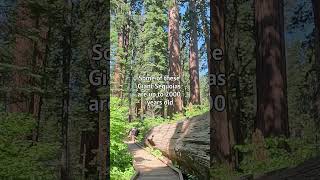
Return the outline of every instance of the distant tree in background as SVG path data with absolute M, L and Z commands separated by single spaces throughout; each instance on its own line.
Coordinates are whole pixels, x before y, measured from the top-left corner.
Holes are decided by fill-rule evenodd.
M 168 39 L 169 60 L 169 75 L 172 77 L 180 77 L 181 79 L 181 72 L 180 51 L 180 46 L 179 33 L 180 35 L 179 26 L 180 19 L 179 14 L 179 8 L 176 0 L 171 0 L 169 6 L 169 26 L 168 35 L 169 41 Z M 168 109 L 169 115 L 171 115 L 175 113 L 182 112 L 183 104 L 182 99 L 180 96 L 172 97 L 173 101 L 173 107 L 169 107 Z M 180 81 L 174 81 L 169 83 L 175 85 L 179 85 Z
M 198 46 L 198 32 L 197 28 L 198 24 L 198 20 L 196 8 L 196 0 L 192 0 L 188 3 L 190 4 L 189 10 L 190 9 L 190 37 L 190 45 L 189 64 L 190 84 L 190 98 L 189 102 L 192 104 L 197 105 L 201 103 L 200 100 L 200 92 L 199 67 Z
M 12 90 L 9 95 L 10 96 L 10 100 L 8 104 L 8 108 L 7 108 L 9 112 L 19 112 L 28 113 L 30 110 L 31 104 L 31 99 L 29 95 L 24 91 L 22 89 L 29 85 L 30 77 L 26 75 L 22 74 L 22 72 L 19 68 L 15 68 L 12 72 L 12 82 L 11 86 Z M 15 46 L 14 53 L 13 64 L 18 67 L 26 67 L 30 68 L 30 66 L 33 56 L 34 49 L 33 45 L 34 41 L 26 36 L 26 34 L 22 34 L 21 31 L 19 35 L 18 33 L 15 38 Z M 17 18 L 16 25 L 17 29 L 32 29 L 35 25 L 35 21 L 32 17 L 32 12 L 28 7 L 26 2 L 19 1 L 17 5 L 17 9 L 16 10 L 17 14 Z

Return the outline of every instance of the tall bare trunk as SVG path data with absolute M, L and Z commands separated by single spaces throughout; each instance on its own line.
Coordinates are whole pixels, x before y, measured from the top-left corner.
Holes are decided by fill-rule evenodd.
M 128 96 L 129 102 L 129 114 L 128 121 L 131 122 L 133 120 L 134 116 L 134 109 L 132 104 L 133 94 L 132 96 L 133 90 L 133 75 L 134 77 L 133 73 L 134 63 L 136 57 L 135 57 L 136 55 L 134 54 L 136 54 L 134 50 L 132 50 L 131 57 L 130 67 L 129 74 L 129 92 Z
M 62 115 L 61 119 L 62 119 L 61 125 L 62 125 L 61 131 L 62 139 L 62 145 L 61 166 L 61 180 L 70 180 L 69 163 L 69 111 L 70 89 L 70 67 L 72 55 L 72 51 L 71 47 L 72 47 L 71 41 L 72 31 L 72 7 L 73 5 L 71 0 L 66 0 L 65 3 L 66 8 L 65 15 L 65 25 L 63 39 L 63 47 L 62 70 L 62 82 L 63 86 L 62 103 Z
M 209 64 L 210 58 L 210 53 L 211 55 L 210 48 L 210 34 L 207 20 L 205 6 L 206 8 L 206 2 L 207 1 L 203 0 L 200 2 L 202 3 L 200 7 L 200 13 L 201 13 L 200 15 L 202 23 L 202 29 L 204 33 L 205 38 L 205 42 L 207 57 L 208 64 Z
M 129 17 L 131 16 L 131 11 L 130 9 L 127 15 L 127 23 L 122 26 L 118 33 L 118 49 L 116 61 L 114 71 L 114 89 L 113 93 L 116 97 L 123 98 L 124 84 L 125 84 L 126 76 L 126 66 L 124 66 L 128 63 L 129 51 L 129 43 L 130 25 L 130 21 Z M 126 4 L 129 2 L 126 0 L 124 0 L 124 3 Z
M 106 111 L 103 111 L 99 113 L 99 152 L 98 150 L 99 166 L 100 170 L 99 171 L 99 180 L 104 180 L 106 179 L 107 171 L 107 161 L 106 163 L 107 157 L 107 139 L 106 122 Z
M 118 53 L 116 59 L 116 61 L 114 69 L 114 88 L 113 86 L 114 91 L 113 94 L 117 97 L 122 97 L 122 76 L 123 76 L 121 71 L 122 67 L 121 66 L 121 62 L 123 57 L 122 53 L 124 45 L 124 36 L 123 32 L 119 32 L 118 35 Z
M 172 77 L 178 77 L 182 78 L 181 75 L 180 53 L 179 32 L 179 12 L 177 2 L 173 0 L 173 3 L 169 10 L 169 30 L 168 34 L 169 40 L 168 39 L 169 53 L 169 65 L 170 69 L 169 74 Z M 173 107 L 168 106 L 168 111 L 170 115 L 182 111 L 182 101 L 181 96 L 177 96 L 172 98 L 173 100 Z M 172 85 L 180 85 L 180 80 L 178 81 L 170 81 L 171 86 Z
M 48 31 L 47 23 L 47 19 L 40 14 L 36 14 L 28 8 L 28 1 L 19 1 L 17 11 L 17 21 L 16 23 L 17 29 L 24 29 L 28 31 L 34 31 L 33 28 L 38 30 L 38 40 L 32 40 L 28 38 L 26 34 L 17 34 L 15 44 L 16 42 L 16 47 L 14 53 L 13 64 L 22 68 L 30 68 L 33 74 L 39 74 L 43 70 L 43 66 L 46 56 L 46 47 Z M 28 113 L 32 114 L 36 122 L 36 128 L 33 130 L 32 141 L 37 143 L 39 135 L 40 118 L 41 110 L 42 100 L 41 96 L 39 92 L 35 91 L 30 94 L 27 94 L 20 89 L 24 88 L 28 88 L 28 86 L 32 86 L 42 88 L 43 81 L 40 81 L 14 68 L 12 78 L 13 76 L 12 85 L 13 91 L 10 92 L 10 102 L 8 108 L 8 112 L 17 112 Z
M 234 167 L 234 156 L 232 150 L 234 143 L 233 127 L 229 117 L 229 110 L 227 105 L 228 101 L 227 87 L 228 83 L 221 85 L 210 85 L 210 96 L 214 99 L 219 95 L 224 96 L 226 105 L 224 109 L 219 111 L 214 108 L 211 109 L 210 114 L 211 121 L 210 126 L 211 142 L 210 146 L 211 150 L 211 163 L 213 163 L 213 158 L 216 154 L 219 160 L 224 163 L 228 164 L 230 167 Z M 218 49 L 222 50 L 223 54 L 222 59 L 218 62 L 211 54 L 209 64 L 209 74 L 214 74 L 218 75 L 220 73 L 225 74 L 225 77 L 228 77 L 227 67 L 227 59 L 223 57 L 225 57 L 225 5 L 225 0 L 214 0 L 210 2 L 211 4 L 211 41 L 212 49 Z M 224 79 L 227 81 L 227 78 Z
M 191 20 L 190 45 L 189 69 L 190 79 L 190 103 L 193 104 L 200 104 L 200 92 L 199 73 L 199 69 L 198 48 L 198 37 L 197 30 L 198 20 L 196 10 L 196 2 L 195 0 L 191 0 L 190 3 L 191 16 Z
M 287 103 L 287 89 L 286 67 L 284 29 L 284 13 L 283 0 L 255 0 L 255 15 L 256 37 L 256 47 L 257 63 L 256 67 L 257 81 L 257 115 L 255 124 L 256 128 L 260 129 L 264 136 L 277 136 L 282 135 L 289 136 L 288 110 Z
M 32 66 L 32 71 L 34 74 L 38 74 L 45 71 L 45 62 L 47 58 L 47 45 L 49 29 L 48 26 L 48 21 L 46 17 L 39 17 L 41 16 L 40 14 L 37 18 L 36 27 L 39 31 L 39 40 L 35 42 L 34 56 Z M 32 113 L 36 121 L 36 127 L 33 132 L 33 141 L 37 143 L 39 136 L 39 132 L 41 116 L 42 98 L 41 94 L 38 92 L 33 92 L 30 108 L 30 113 Z M 42 81 L 38 81 L 32 78 L 31 83 L 31 84 L 36 87 L 40 88 L 43 88 L 44 83 L 43 79 Z M 40 84 L 40 87 L 39 86 L 39 85 L 36 84 Z
M 9 94 L 9 100 L 7 108 L 9 112 L 19 112 L 28 113 L 30 109 L 30 104 L 31 100 L 30 96 L 21 90 L 21 88 L 25 88 L 29 85 L 30 77 L 25 74 L 19 69 L 15 68 L 12 73 L 12 90 Z M 16 34 L 15 41 L 15 46 L 14 53 L 13 64 L 21 68 L 29 67 L 31 64 L 33 56 L 34 43 L 32 39 L 27 38 L 25 34 L 20 34 Z M 36 22 L 32 17 L 31 10 L 27 6 L 27 2 L 23 1 L 19 1 L 17 7 L 17 18 L 16 25 L 17 29 L 21 29 L 30 30 L 34 27 Z
M 233 124 L 235 139 L 235 143 L 238 144 L 243 142 L 244 141 L 241 128 L 242 128 L 241 123 L 242 119 L 241 115 L 242 95 L 240 83 L 241 79 L 240 71 L 241 65 L 241 57 L 239 56 L 240 50 L 239 38 L 238 15 L 239 9 L 238 5 L 239 1 L 238 0 L 234 0 L 233 3 L 233 8 L 235 12 L 234 15 L 232 25 L 232 31 L 233 47 L 231 44 L 229 48 L 232 48 L 234 53 L 232 57 L 231 54 L 229 57 L 233 58 L 236 60 L 232 63 L 234 64 L 235 84 L 234 83 L 235 89 L 235 99 L 229 99 L 230 109 L 231 113 L 231 117 Z

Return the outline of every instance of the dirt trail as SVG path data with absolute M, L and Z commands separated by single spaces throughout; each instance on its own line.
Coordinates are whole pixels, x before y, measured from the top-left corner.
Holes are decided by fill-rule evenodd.
M 164 163 L 137 145 L 133 143 L 127 143 L 128 145 L 129 150 L 132 154 L 134 157 L 134 165 L 135 169 L 139 171 L 140 173 L 137 179 L 140 180 L 179 180 L 179 178 L 178 174 Z

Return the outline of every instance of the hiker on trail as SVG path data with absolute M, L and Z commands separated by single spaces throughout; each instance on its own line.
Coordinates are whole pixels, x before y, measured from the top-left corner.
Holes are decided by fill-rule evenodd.
M 137 135 L 138 137 L 139 131 L 138 129 L 134 127 L 134 128 L 131 129 L 129 133 L 129 137 L 131 140 L 132 141 L 135 143 L 136 139 Z

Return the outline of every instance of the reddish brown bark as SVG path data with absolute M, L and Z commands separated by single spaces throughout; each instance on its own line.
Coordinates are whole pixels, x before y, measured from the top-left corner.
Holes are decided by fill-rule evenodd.
M 24 72 L 18 69 L 29 68 L 33 74 L 40 74 L 43 69 L 43 64 L 45 59 L 46 53 L 46 45 L 48 33 L 47 21 L 45 17 L 40 17 L 40 15 L 33 12 L 28 8 L 28 2 L 19 1 L 17 8 L 17 18 L 16 25 L 17 29 L 23 29 L 26 31 L 34 31 L 34 29 L 38 29 L 38 40 L 34 40 L 30 39 L 26 33 L 20 32 L 16 34 L 14 56 L 12 64 L 20 68 L 14 68 L 12 76 L 12 87 L 13 89 L 10 93 L 10 101 L 8 107 L 8 112 L 17 112 L 28 113 L 32 114 L 36 121 L 36 127 L 33 131 L 32 140 L 34 142 L 38 141 L 39 134 L 40 118 L 41 109 L 42 101 L 41 96 L 39 92 L 35 91 L 28 95 L 25 90 L 21 90 L 24 88 L 30 88 L 30 86 L 38 88 L 41 88 L 42 81 L 38 79 L 32 77 L 27 73 L 31 72 Z
M 233 129 L 232 124 L 228 115 L 228 111 L 229 112 L 227 103 L 228 101 L 227 86 L 227 82 L 222 86 L 218 86 L 210 85 L 210 96 L 214 99 L 217 95 L 221 95 L 225 97 L 226 101 L 226 108 L 222 111 L 218 111 L 214 109 L 216 108 L 211 108 L 210 115 L 210 131 L 211 141 L 210 145 L 211 151 L 211 163 L 212 165 L 215 156 L 218 156 L 218 158 L 221 162 L 225 163 L 231 167 L 234 167 L 234 158 L 232 148 L 234 144 L 234 140 Z M 221 49 L 225 53 L 225 0 L 214 0 L 210 2 L 211 6 L 211 40 L 212 50 L 217 49 Z M 224 54 L 221 61 L 217 61 L 210 55 L 209 68 L 209 74 L 217 74 L 222 73 L 227 75 L 227 65 L 226 59 Z
M 115 96 L 120 98 L 122 95 L 121 85 L 122 83 L 122 75 L 123 77 L 121 70 L 122 69 L 121 66 L 122 53 L 124 45 L 124 38 L 123 33 L 118 33 L 118 53 L 116 59 L 114 70 L 114 94 L 113 92 L 114 96 Z
M 256 38 L 256 54 L 257 62 L 256 66 L 257 82 L 257 115 L 255 124 L 256 128 L 260 129 L 264 136 L 277 136 L 282 135 L 289 136 L 288 110 L 287 105 L 287 89 L 286 67 L 284 29 L 284 23 L 283 0 L 255 0 L 255 14 Z
M 128 75 L 131 72 L 127 71 L 126 70 L 126 65 L 129 64 L 129 48 L 130 30 L 130 19 L 127 19 L 128 24 L 125 26 L 123 31 L 124 33 L 123 51 L 124 50 L 123 58 L 125 61 L 125 62 L 121 64 L 121 75 L 122 73 L 121 80 L 121 92 L 122 92 L 120 97 L 123 98 L 124 94 L 123 91 L 124 85 Z M 130 17 L 130 12 L 132 11 L 129 11 L 128 17 Z M 126 1 L 125 1 L 126 3 L 128 2 Z
M 123 98 L 123 86 L 125 82 L 126 76 L 126 69 L 125 64 L 129 63 L 128 62 L 129 53 L 128 52 L 129 48 L 129 44 L 130 24 L 130 19 L 127 19 L 127 23 L 119 30 L 118 35 L 118 46 L 116 62 L 114 70 L 114 89 L 113 93 L 116 97 Z M 131 13 L 130 9 L 129 12 L 127 16 L 129 18 Z M 127 0 L 124 0 L 124 3 L 127 4 Z
M 168 39 L 169 57 L 169 66 L 170 70 L 169 71 L 169 75 L 172 77 L 181 77 L 181 73 L 180 54 L 179 31 L 179 12 L 178 7 L 175 1 L 173 1 L 173 3 L 169 10 L 169 30 L 168 34 L 169 40 Z M 173 107 L 169 106 L 168 111 L 169 115 L 182 111 L 183 105 L 182 101 L 181 96 L 177 96 L 172 98 L 173 102 Z M 180 85 L 180 81 L 170 81 L 170 84 L 175 85 Z
M 34 59 L 33 58 L 32 68 L 32 72 L 35 74 L 39 74 L 44 71 L 44 63 L 46 60 L 48 34 L 49 28 L 48 29 L 47 19 L 43 17 L 37 17 L 37 20 L 36 27 L 39 31 L 39 40 L 35 42 Z M 30 107 L 30 113 L 32 113 L 37 122 L 36 129 L 34 130 L 33 137 L 33 141 L 38 141 L 41 114 L 42 98 L 40 92 L 34 92 L 32 96 L 32 101 Z M 44 81 L 40 80 L 32 79 L 31 84 L 36 87 L 41 88 L 42 88 L 43 82 Z
M 36 121 L 36 126 L 33 131 L 32 138 L 33 142 L 37 142 L 39 135 L 40 118 L 42 102 L 40 92 L 34 91 L 31 93 L 27 93 L 25 89 L 33 87 L 37 88 L 41 88 L 42 80 L 31 77 L 29 73 L 40 74 L 43 69 L 43 65 L 46 55 L 46 45 L 48 33 L 47 21 L 46 18 L 31 11 L 28 6 L 28 2 L 23 1 L 19 1 L 17 7 L 17 16 L 16 27 L 20 30 L 22 29 L 26 31 L 21 31 L 16 34 L 14 56 L 12 64 L 18 67 L 14 68 L 12 74 L 12 90 L 9 94 L 10 100 L 8 106 L 8 112 L 31 113 Z M 28 37 L 27 31 L 35 32 L 34 28 L 37 29 L 37 40 L 33 40 Z M 28 68 L 32 72 L 21 71 L 22 68 Z
M 199 73 L 199 69 L 198 48 L 198 42 L 197 25 L 198 21 L 196 11 L 196 4 L 195 6 L 196 1 L 195 0 L 191 0 L 190 3 L 191 16 L 191 20 L 190 45 L 190 55 L 189 60 L 190 88 L 190 103 L 195 105 L 200 104 L 200 92 Z
M 30 109 L 30 95 L 26 94 L 22 89 L 28 87 L 31 78 L 27 76 L 19 69 L 22 68 L 30 67 L 33 56 L 34 48 L 34 43 L 31 39 L 27 38 L 25 34 L 20 33 L 16 34 L 15 43 L 14 56 L 13 60 L 13 64 L 19 68 L 13 68 L 12 77 L 12 90 L 13 91 L 9 92 L 10 101 L 8 105 L 8 112 L 19 112 L 28 113 Z M 17 29 L 31 30 L 35 26 L 35 22 L 31 15 L 31 11 L 27 8 L 27 3 L 23 1 L 19 1 L 17 8 L 17 18 L 16 25 Z

